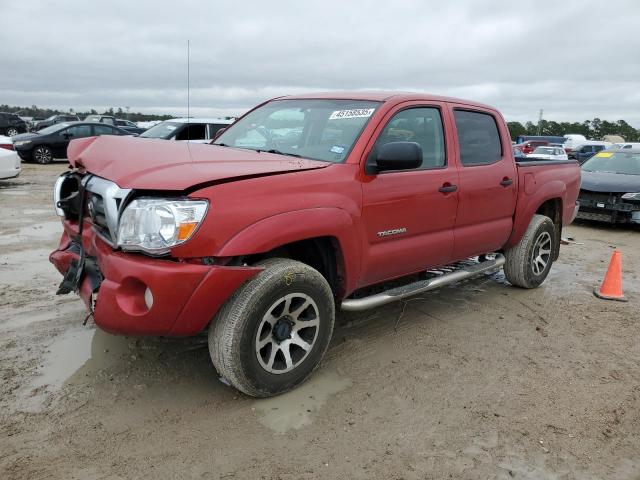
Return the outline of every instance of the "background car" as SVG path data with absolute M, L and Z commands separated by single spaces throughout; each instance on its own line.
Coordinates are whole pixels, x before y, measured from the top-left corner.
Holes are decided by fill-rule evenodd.
M 526 159 L 527 155 L 523 153 L 523 151 L 519 148 L 516 146 L 514 146 L 513 149 L 513 154 L 516 161 Z
M 532 153 L 527 155 L 527 157 L 548 160 L 567 160 L 568 156 L 562 147 L 552 146 L 540 146 L 535 149 Z
M 579 206 L 577 218 L 615 223 L 633 223 L 640 224 L 640 147 L 622 150 L 610 151 L 603 151 L 598 153 L 582 165 L 582 179 L 581 188 L 578 200 Z
M 5 179 L 17 177 L 21 172 L 21 162 L 19 156 L 14 150 L 11 138 L 6 136 L 0 136 L 0 179 Z
M 569 158 L 578 160 L 579 163 L 583 163 L 590 158 L 595 154 L 608 148 L 613 144 L 606 142 L 589 141 L 575 147 L 572 151 L 567 154 Z
M 556 136 L 550 135 L 552 136 L 542 135 L 519 135 L 516 139 L 516 144 L 524 143 L 531 140 L 536 141 L 545 141 L 549 143 L 563 143 L 565 140 L 565 138 L 561 136 Z
M 547 146 L 550 142 L 547 140 L 528 140 L 524 142 L 516 145 L 523 153 L 527 155 L 533 152 L 537 148 L 541 146 Z
M 640 148 L 640 142 L 628 142 L 626 143 L 615 143 L 609 148 L 612 149 L 623 149 Z
M 113 125 L 117 125 L 117 120 L 114 116 L 108 115 L 104 115 L 95 114 L 85 117 L 84 121 L 86 122 L 90 122 L 103 123 Z
M 565 139 L 563 143 L 563 146 L 566 152 L 569 153 L 576 147 L 579 145 L 587 142 L 587 138 L 581 134 L 565 134 L 564 137 Z
M 140 134 L 146 131 L 148 129 L 139 127 L 136 123 L 125 119 L 119 119 L 115 118 L 115 125 L 134 134 Z
M 27 123 L 17 115 L 12 113 L 0 112 L 0 135 L 10 136 L 11 137 L 27 131 Z
M 94 136 L 107 135 L 131 135 L 131 133 L 118 127 L 103 124 L 87 122 L 70 122 L 57 124 L 39 131 L 20 135 L 13 138 L 15 149 L 23 160 L 36 162 L 42 164 L 50 163 L 55 158 L 66 158 L 67 146 L 72 139 Z
M 61 115 L 55 115 L 51 116 L 44 120 L 37 122 L 34 126 L 34 130 L 38 131 L 56 124 L 65 122 L 80 121 L 79 117 L 76 115 L 66 114 Z
M 181 118 L 177 119 L 173 119 L 162 122 L 150 128 L 140 135 L 141 138 L 155 138 L 168 140 L 189 141 L 200 143 L 207 143 L 214 139 L 217 132 L 222 128 L 226 128 L 234 122 L 234 119 L 216 118 Z

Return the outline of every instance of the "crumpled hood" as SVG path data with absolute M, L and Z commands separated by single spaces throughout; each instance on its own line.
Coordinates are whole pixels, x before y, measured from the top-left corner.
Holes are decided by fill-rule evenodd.
M 114 182 L 123 188 L 182 191 L 195 186 L 238 177 L 251 177 L 286 172 L 300 171 L 327 167 L 330 163 L 240 149 L 202 144 L 132 137 L 102 136 L 74 140 L 70 142 L 67 152 L 69 161 L 71 165 Z
M 600 172 L 591 172 L 582 170 L 582 178 L 581 189 L 597 192 L 618 193 L 631 193 L 640 192 L 640 176 Z

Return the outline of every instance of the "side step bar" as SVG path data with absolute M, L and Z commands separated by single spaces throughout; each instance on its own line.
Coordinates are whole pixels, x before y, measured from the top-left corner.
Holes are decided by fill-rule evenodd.
M 444 267 L 431 270 L 435 272 L 450 271 L 450 273 L 441 274 L 425 280 L 421 280 L 404 286 L 393 288 L 384 292 L 365 297 L 354 299 L 344 299 L 341 305 L 341 309 L 347 311 L 361 311 L 387 304 L 396 301 L 418 294 L 432 290 L 470 278 L 480 274 L 485 273 L 503 266 L 505 262 L 505 257 L 501 254 L 495 254 L 494 258 L 475 263 L 458 270 L 451 271 L 451 267 Z

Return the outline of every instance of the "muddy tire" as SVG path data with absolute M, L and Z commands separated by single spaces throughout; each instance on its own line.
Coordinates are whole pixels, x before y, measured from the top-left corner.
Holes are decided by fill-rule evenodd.
M 506 261 L 503 268 L 506 278 L 512 285 L 523 288 L 535 288 L 542 284 L 546 278 L 553 262 L 553 253 L 555 249 L 555 226 L 550 218 L 542 215 L 535 214 L 523 237 L 517 245 L 508 249 L 504 252 Z
M 267 397 L 277 395 L 292 389 L 304 381 L 319 364 L 329 344 L 333 330 L 335 315 L 334 298 L 328 282 L 318 271 L 302 263 L 286 259 L 269 259 L 255 265 L 264 267 L 263 271 L 239 288 L 218 312 L 209 330 L 209 351 L 216 370 L 229 384 L 247 395 L 258 397 Z

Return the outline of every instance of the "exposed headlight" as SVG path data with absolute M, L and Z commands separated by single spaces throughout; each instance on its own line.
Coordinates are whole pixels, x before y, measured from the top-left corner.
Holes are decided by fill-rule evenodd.
M 186 241 L 191 237 L 206 214 L 209 203 L 205 200 L 176 200 L 147 197 L 142 197 L 132 201 L 125 209 L 120 219 L 118 231 L 118 246 L 124 250 L 139 250 L 156 255 L 168 253 L 171 248 Z
M 13 142 L 14 147 L 18 147 L 26 145 L 32 143 L 31 140 L 19 140 L 21 141 L 17 141 Z
M 640 192 L 636 192 L 638 193 L 627 193 L 623 194 L 621 198 L 627 200 L 633 200 L 640 201 Z

